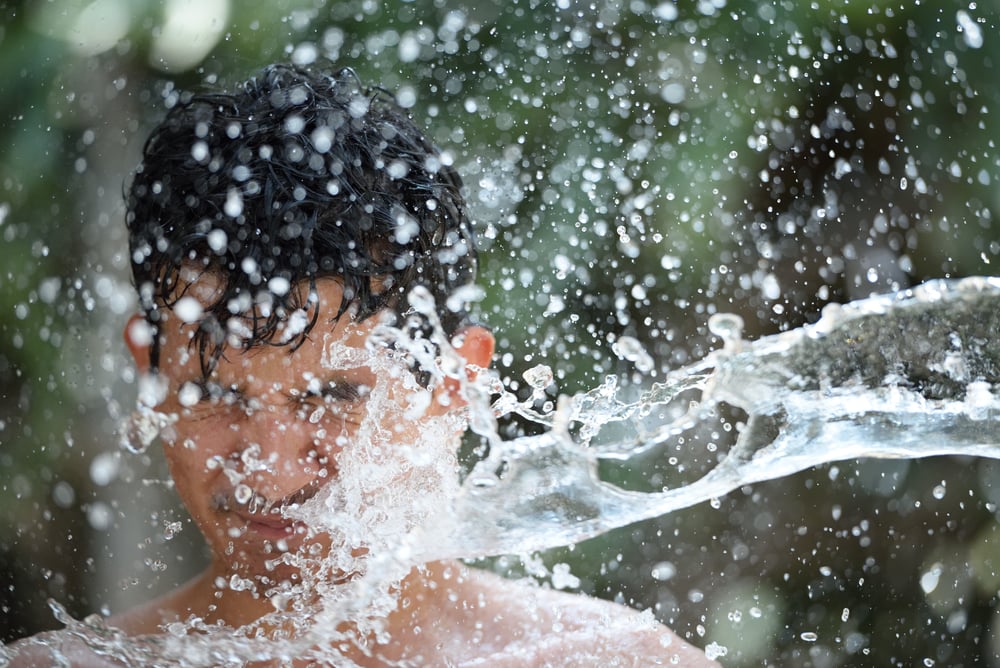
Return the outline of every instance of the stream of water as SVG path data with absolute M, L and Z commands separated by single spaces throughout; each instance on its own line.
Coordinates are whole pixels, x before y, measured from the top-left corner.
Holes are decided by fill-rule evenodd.
M 975 277 L 958 280 L 936 280 L 906 291 L 826 308 L 816 324 L 750 342 L 742 340 L 738 317 L 719 314 L 708 324 L 726 345 L 694 365 L 674 371 L 635 402 L 621 401 L 614 378 L 593 391 L 561 400 L 553 414 L 542 416 L 505 395 L 497 404 L 551 426 L 547 434 L 501 443 L 481 421 L 473 423 L 492 441 L 492 453 L 470 474 L 456 502 L 459 521 L 450 540 L 431 540 L 427 558 L 522 553 L 574 543 L 615 528 L 716 498 L 744 485 L 782 477 L 821 463 L 864 457 L 912 458 L 951 454 L 1000 458 L 1000 278 Z M 741 409 L 747 417 L 735 444 L 708 474 L 694 482 L 657 493 L 630 492 L 599 480 L 599 459 L 629 459 L 660 447 L 700 422 L 721 403 Z M 693 390 L 701 396 L 679 418 L 645 432 L 637 426 L 657 408 L 686 400 Z M 591 444 L 605 426 L 625 423 L 631 437 Z

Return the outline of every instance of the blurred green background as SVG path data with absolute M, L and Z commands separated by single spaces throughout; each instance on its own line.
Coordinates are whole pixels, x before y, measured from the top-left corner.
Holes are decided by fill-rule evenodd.
M 589 389 L 610 373 L 636 388 L 716 347 L 705 321 L 717 310 L 740 313 L 752 338 L 814 321 L 823 305 L 916 284 L 929 278 L 995 273 L 1000 253 L 1000 171 L 999 2 L 725 1 L 544 2 L 247 0 L 0 2 L 0 640 L 58 627 L 45 601 L 55 599 L 77 616 L 141 601 L 193 574 L 204 559 L 195 530 L 175 504 L 158 453 L 131 455 L 118 448 L 116 430 L 134 401 L 134 380 L 119 334 L 132 307 L 121 194 L 147 132 L 181 90 L 234 84 L 271 61 L 353 66 L 364 81 L 395 91 L 460 167 L 474 212 L 482 250 L 483 317 L 498 333 L 498 368 L 516 390 L 523 371 L 541 362 L 554 366 L 553 396 Z M 542 556 L 548 565 L 568 562 L 585 591 L 647 609 L 696 644 L 725 646 L 725 665 L 826 666 L 999 665 L 1000 463 L 962 457 L 909 462 L 851 461 L 740 489 L 723 499 Z M 657 363 L 649 375 L 611 353 L 619 336 L 635 337 Z M 641 460 L 617 475 L 637 486 L 655 464 Z M 529 427 L 511 420 L 503 429 L 511 436 Z

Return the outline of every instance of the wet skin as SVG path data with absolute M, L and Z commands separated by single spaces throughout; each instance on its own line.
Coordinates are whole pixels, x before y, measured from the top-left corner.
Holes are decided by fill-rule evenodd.
M 171 314 L 161 328 L 162 341 L 159 376 L 166 384 L 165 398 L 155 409 L 172 417 L 173 424 L 163 438 L 165 454 L 178 494 L 208 542 L 213 558 L 205 583 L 236 575 L 269 583 L 299 577 L 296 568 L 272 564 L 283 551 L 329 550 L 329 536 L 310 534 L 305 526 L 284 516 L 283 510 L 308 500 L 322 485 L 338 477 L 338 457 L 348 456 L 355 433 L 368 415 L 368 393 L 380 382 L 388 384 L 388 395 L 402 404 L 416 392 L 430 392 L 427 410 L 419 420 L 384 419 L 395 443 L 417 442 L 425 423 L 447 411 L 459 410 L 463 404 L 456 385 L 449 382 L 429 390 L 404 387 L 404 369 L 396 376 L 378 378 L 369 365 L 331 362 L 327 354 L 333 344 L 366 355 L 388 355 L 388 351 L 365 349 L 370 335 L 380 322 L 377 315 L 357 323 L 346 315 L 332 323 L 321 317 L 303 344 L 296 346 L 259 345 L 247 350 L 228 348 L 209 378 L 204 378 L 199 358 L 190 342 L 197 326 Z M 460 334 L 458 351 L 470 366 L 487 367 L 493 350 L 493 337 L 481 327 L 468 327 Z M 263 611 L 273 610 L 265 599 L 243 601 L 231 611 L 216 598 L 216 610 L 208 617 L 243 623 Z M 141 372 L 149 372 L 149 348 L 141 333 L 142 321 L 133 318 L 126 329 L 126 340 Z M 338 282 L 328 279 L 317 284 L 319 314 L 336 314 L 342 296 Z M 460 431 L 437 440 L 444 452 L 455 453 Z M 204 290 L 210 295 L 211 285 L 199 286 Z

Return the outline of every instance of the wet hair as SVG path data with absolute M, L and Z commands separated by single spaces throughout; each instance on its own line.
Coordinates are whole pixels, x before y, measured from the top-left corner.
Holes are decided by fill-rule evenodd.
M 435 299 L 445 331 L 458 329 L 466 314 L 442 307 L 450 294 L 475 278 L 476 255 L 459 176 L 388 92 L 364 87 L 350 68 L 327 73 L 274 64 L 240 85 L 234 94 L 204 93 L 183 96 L 147 139 L 140 164 L 126 193 L 128 231 L 133 274 L 147 320 L 156 328 L 164 307 L 173 308 L 191 285 L 181 277 L 182 269 L 215 276 L 221 285 L 216 299 L 205 308 L 194 341 L 206 376 L 222 354 L 229 333 L 239 330 L 243 345 L 300 345 L 317 321 L 318 309 L 293 337 L 279 335 L 297 310 L 309 307 L 317 278 L 336 277 L 343 283 L 344 297 L 331 322 L 352 308 L 358 320 L 388 308 L 400 313 L 406 308 L 406 295 L 417 285 L 425 286 Z M 159 360 L 159 336 L 155 336 L 150 359 L 155 370 Z

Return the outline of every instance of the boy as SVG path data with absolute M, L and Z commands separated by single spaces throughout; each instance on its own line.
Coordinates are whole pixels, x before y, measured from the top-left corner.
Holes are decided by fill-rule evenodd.
M 451 561 L 422 564 L 407 560 L 412 537 L 436 519 L 457 487 L 456 451 L 467 422 L 466 380 L 490 365 L 494 341 L 488 330 L 469 322 L 459 296 L 475 277 L 476 255 L 458 175 L 386 93 L 364 89 L 348 69 L 328 75 L 272 65 L 231 94 L 184 96 L 151 135 L 127 197 L 130 252 L 142 312 L 126 326 L 125 340 L 144 379 L 139 389 L 146 422 L 161 437 L 176 489 L 211 549 L 211 564 L 203 574 L 165 596 L 106 620 L 129 637 L 168 635 L 188 643 L 157 645 L 167 656 L 190 657 L 195 647 L 218 659 L 227 639 L 237 638 L 237 660 L 263 665 L 539 666 L 544 665 L 714 665 L 647 615 L 605 602 L 514 583 Z M 69 640 L 59 649 L 78 665 L 142 661 L 140 648 L 99 650 L 105 659 Z M 15 658 L 30 660 L 46 649 L 30 641 Z

